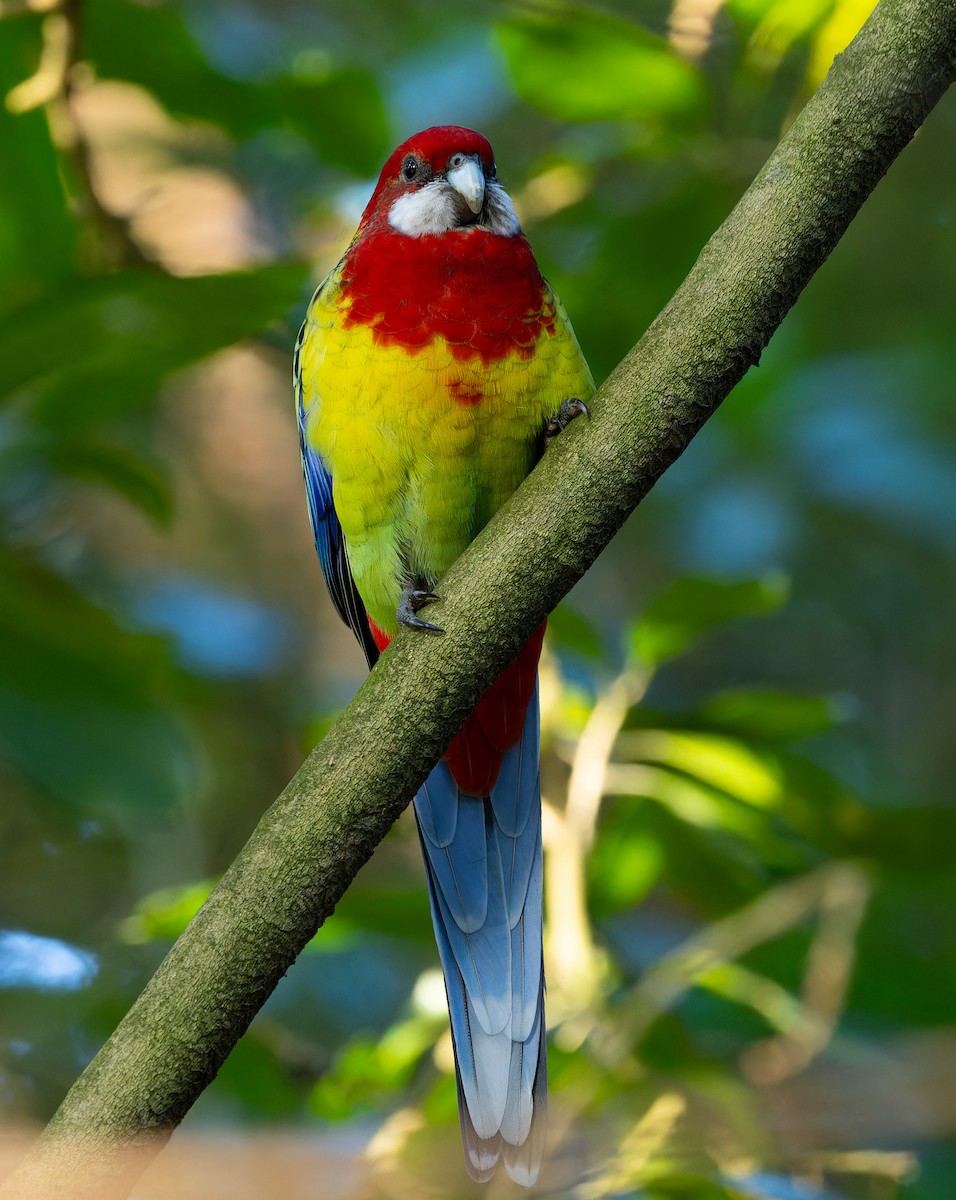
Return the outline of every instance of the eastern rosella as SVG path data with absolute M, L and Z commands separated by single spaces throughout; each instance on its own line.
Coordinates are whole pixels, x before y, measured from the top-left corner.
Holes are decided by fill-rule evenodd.
M 402 624 L 435 629 L 418 614 L 444 573 L 535 464 L 546 428 L 594 391 L 593 381 L 561 303 L 541 275 L 509 197 L 497 179 L 492 149 L 485 137 L 465 128 L 444 125 L 421 132 L 399 146 L 386 163 L 347 252 L 314 294 L 295 348 L 295 383 L 303 467 L 316 546 L 332 599 L 373 664 Z M 467 1171 L 475 1180 L 489 1180 L 501 1155 L 512 1179 L 529 1186 L 539 1173 L 546 1119 L 546 1053 L 543 1003 L 541 831 L 537 670 L 543 624 L 476 707 L 414 800 L 436 936 L 445 979 L 457 1071 L 459 1110 Z

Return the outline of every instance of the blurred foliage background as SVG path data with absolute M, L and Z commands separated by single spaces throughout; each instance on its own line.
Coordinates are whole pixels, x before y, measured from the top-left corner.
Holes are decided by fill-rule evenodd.
M 5 1169 L 19 1152 L 13 1134 L 45 1119 L 139 991 L 179 930 L 363 674 L 361 655 L 330 609 L 311 543 L 293 426 L 289 350 L 311 289 L 342 252 L 387 151 L 415 129 L 446 121 L 486 131 L 544 269 L 563 296 L 598 380 L 649 323 L 872 5 L 868 0 L 607 0 L 602 6 L 259 0 L 1 0 L 0 21 L 0 1095 Z M 956 737 L 956 412 L 953 401 L 956 288 L 956 97 L 949 96 L 883 183 L 752 372 L 553 619 L 542 675 L 552 1130 L 542 1193 L 575 1197 L 939 1200 L 956 1195 L 956 872 Z M 461 1168 L 444 1003 L 413 827 L 403 818 L 136 1191 L 139 1197 L 477 1195 Z

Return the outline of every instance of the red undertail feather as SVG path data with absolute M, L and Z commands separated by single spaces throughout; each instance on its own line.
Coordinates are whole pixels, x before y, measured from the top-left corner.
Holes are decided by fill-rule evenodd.
M 478 703 L 444 755 L 456 784 L 465 794 L 487 796 L 497 780 L 504 752 L 516 744 L 522 733 L 526 711 L 534 689 L 546 622 L 542 622 L 524 645 L 515 660 L 499 677 Z
M 498 777 L 504 752 L 516 744 L 522 733 L 526 711 L 534 689 L 546 622 L 544 620 L 521 649 L 513 663 L 506 668 L 481 699 L 443 756 L 458 787 L 468 795 L 488 796 Z M 373 639 L 380 652 L 384 651 L 391 639 L 368 617 Z
M 372 636 L 374 642 L 380 653 L 384 652 L 391 640 L 390 636 L 378 627 L 366 612 L 366 616 Z

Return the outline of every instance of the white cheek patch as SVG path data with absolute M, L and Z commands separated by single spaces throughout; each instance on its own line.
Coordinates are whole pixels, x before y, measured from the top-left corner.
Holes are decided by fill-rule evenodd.
M 480 224 L 491 232 L 508 238 L 520 232 L 520 223 L 509 195 L 496 180 L 488 180 L 486 184 L 485 210 Z
M 419 189 L 406 193 L 393 202 L 388 215 L 388 223 L 400 233 L 415 237 L 446 232 L 458 226 L 457 204 L 453 193 L 444 181 L 437 180 Z
M 436 180 L 421 188 L 406 193 L 394 201 L 388 213 L 388 223 L 400 233 L 414 237 L 443 233 L 460 228 L 464 231 L 475 229 L 510 238 L 520 232 L 520 224 L 512 202 L 504 188 L 496 180 L 486 180 L 484 211 L 474 225 L 461 225 L 459 197 L 444 180 Z

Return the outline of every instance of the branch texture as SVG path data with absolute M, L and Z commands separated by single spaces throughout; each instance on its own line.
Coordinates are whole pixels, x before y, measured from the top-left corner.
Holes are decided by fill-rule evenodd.
M 827 257 L 864 201 L 953 79 L 956 68 L 956 0 L 883 0 L 712 240 L 668 306 L 598 392 L 591 421 L 576 421 L 442 582 L 443 601 L 428 611 L 447 632 L 443 638 L 402 631 L 332 729 L 265 815 L 238 858 L 100 1053 L 78 1080 L 27 1160 L 0 1193 L 4 1197 L 121 1197 L 211 1080 L 260 1007 L 406 805 L 471 708 L 534 628 L 580 578 L 628 516 L 760 354 L 811 276 Z

